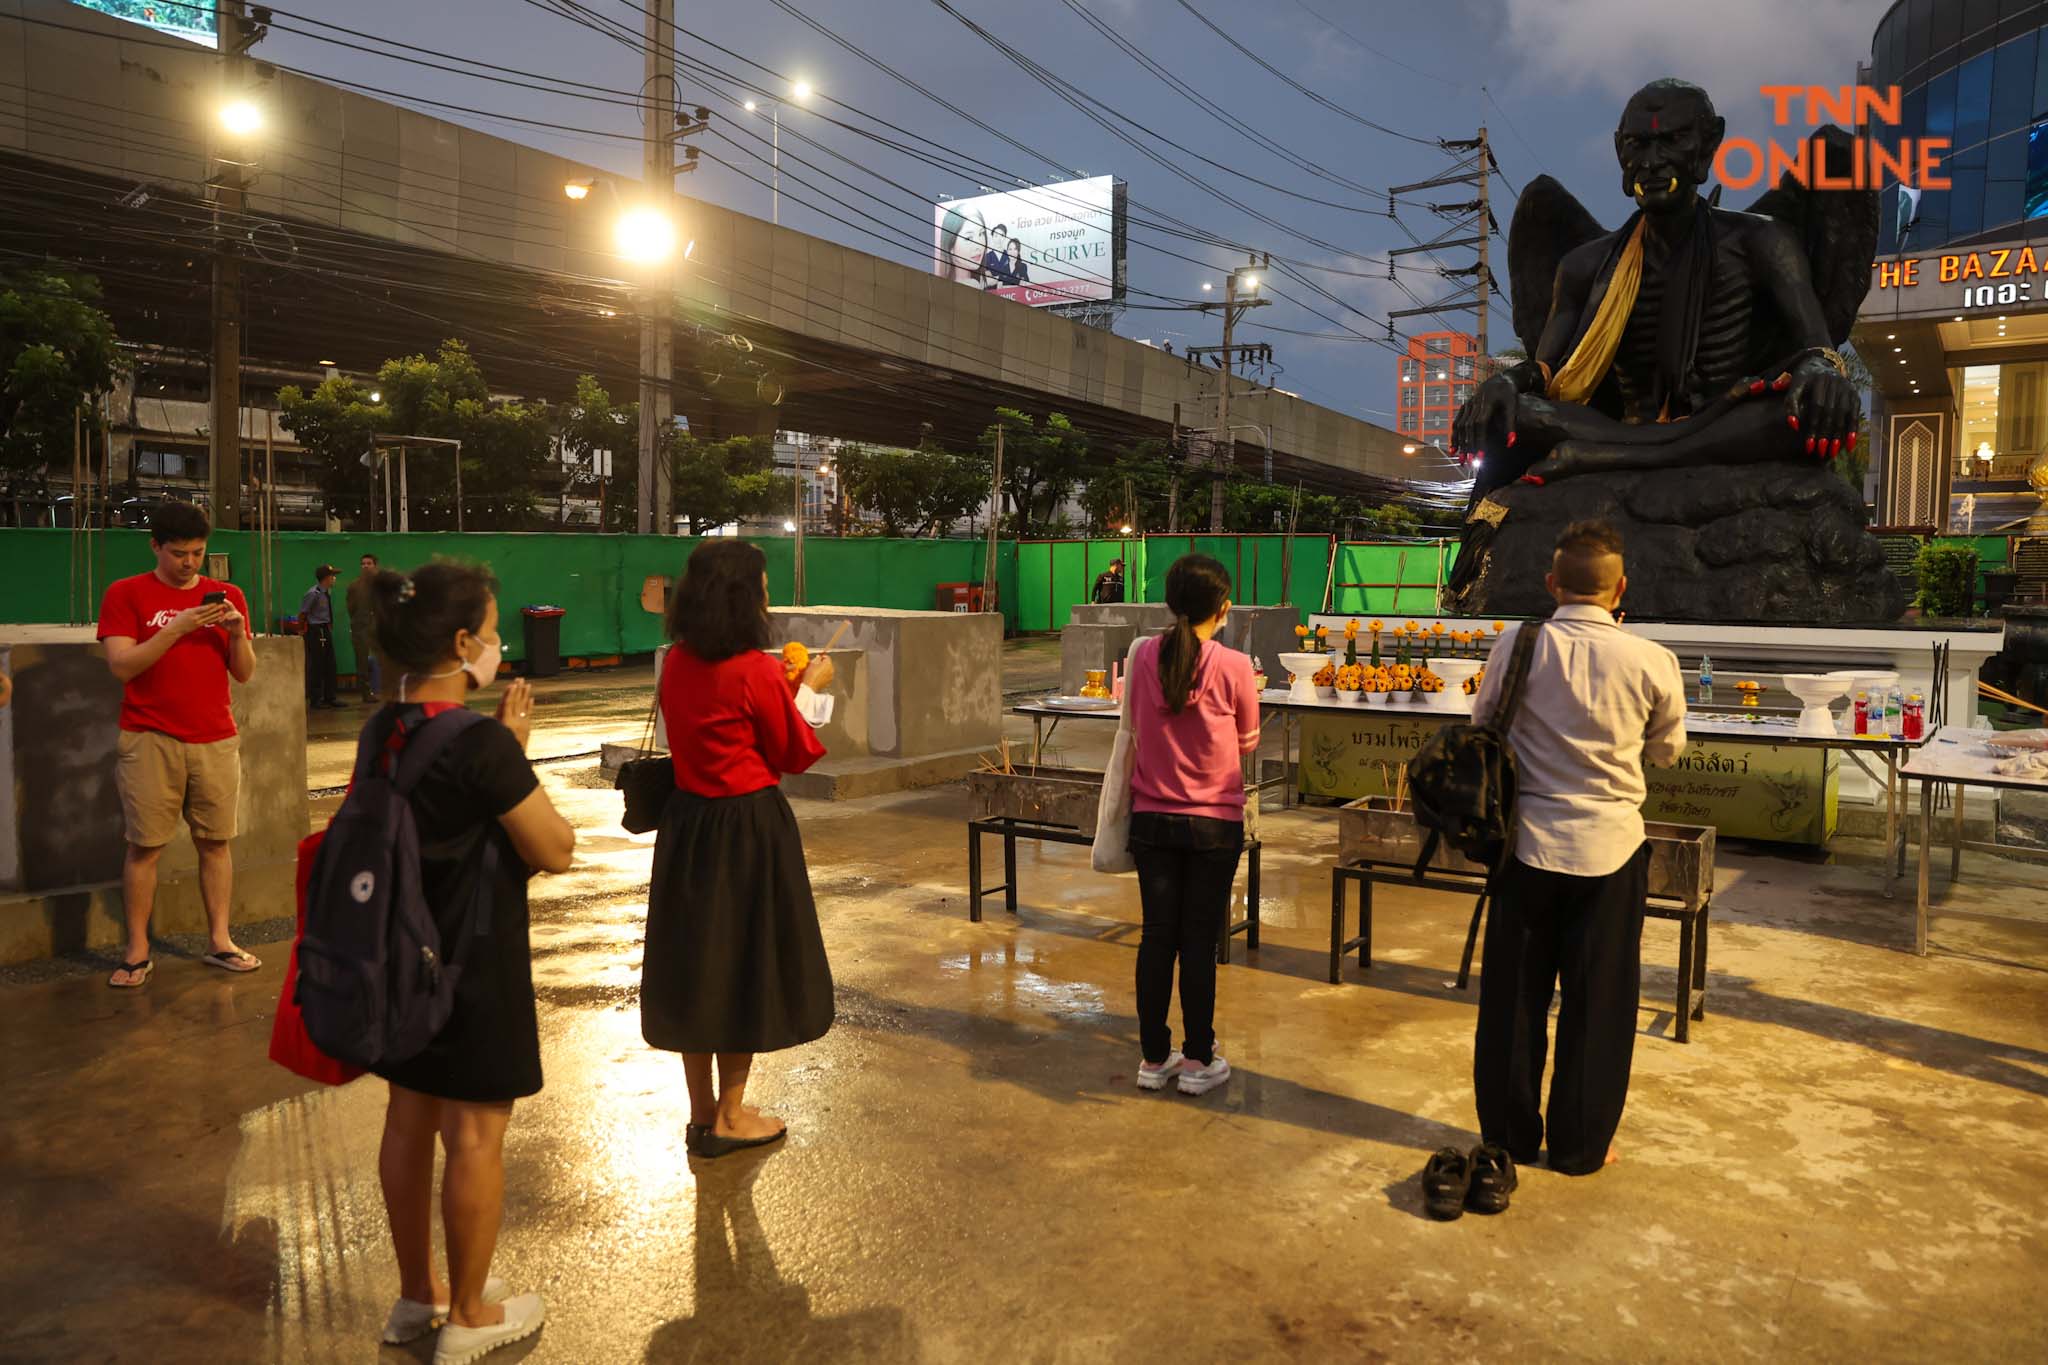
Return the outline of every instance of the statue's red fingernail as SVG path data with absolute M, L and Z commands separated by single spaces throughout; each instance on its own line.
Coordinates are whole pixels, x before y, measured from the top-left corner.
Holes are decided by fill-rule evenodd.
M 1830 458 L 1832 458 L 1843 450 L 1843 439 L 1837 438 L 1831 442 Z
M 1852 431 L 1846 439 L 1845 450 L 1853 451 L 1859 439 L 1859 433 Z
M 1542 477 L 1532 474 L 1526 474 L 1520 477 L 1519 482 L 1541 486 L 1546 482 Z
M 1805 449 L 1807 453 L 1811 454 L 1815 452 L 1817 443 L 1816 437 L 1808 436 L 1805 443 Z
M 1783 373 L 1774 382 L 1773 386 L 1774 390 L 1781 391 L 1788 387 L 1790 380 L 1789 373 Z
M 1765 381 L 1760 379 L 1752 382 L 1749 386 L 1749 391 L 1752 395 L 1761 394 L 1767 386 Z
M 1515 445 L 1517 438 L 1517 433 L 1511 430 L 1507 435 L 1506 441 L 1506 445 L 1511 448 Z

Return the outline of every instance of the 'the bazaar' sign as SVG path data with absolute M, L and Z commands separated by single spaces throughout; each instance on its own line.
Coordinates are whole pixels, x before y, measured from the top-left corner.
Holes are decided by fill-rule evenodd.
M 1912 289 L 1924 284 L 1961 284 L 1960 305 L 1966 308 L 2023 305 L 2034 301 L 2037 277 L 2048 272 L 2048 244 L 2039 249 L 2029 245 L 2014 248 L 2002 247 L 1876 262 L 1876 291 Z

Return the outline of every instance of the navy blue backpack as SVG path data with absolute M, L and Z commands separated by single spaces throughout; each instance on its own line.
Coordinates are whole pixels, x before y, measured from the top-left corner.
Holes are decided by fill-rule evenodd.
M 351 789 L 325 835 L 308 881 L 304 927 L 298 949 L 297 1000 L 309 1038 L 322 1052 L 339 1061 L 365 1069 L 404 1062 L 422 1052 L 448 1022 L 471 942 L 489 933 L 490 891 L 497 858 L 496 840 L 484 832 L 476 897 L 452 943 L 446 943 L 422 888 L 418 834 L 409 796 L 440 754 L 467 729 L 485 718 L 463 707 L 430 718 L 417 705 L 379 715 L 361 735 Z M 395 729 L 408 738 L 395 752 L 390 742 Z

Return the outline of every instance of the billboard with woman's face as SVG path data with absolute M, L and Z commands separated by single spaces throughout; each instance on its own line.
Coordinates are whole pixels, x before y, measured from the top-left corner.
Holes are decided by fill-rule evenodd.
M 935 274 L 1034 306 L 1122 299 L 1125 288 L 1125 188 L 1112 177 L 1104 176 L 944 202 L 934 206 Z

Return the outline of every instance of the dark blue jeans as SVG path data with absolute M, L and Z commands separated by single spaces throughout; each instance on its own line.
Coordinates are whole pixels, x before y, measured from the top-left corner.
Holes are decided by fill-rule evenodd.
M 1142 1056 L 1147 1062 L 1164 1063 L 1172 1049 L 1168 1016 L 1178 961 L 1185 1057 L 1206 1066 L 1213 1060 L 1216 950 L 1230 902 L 1235 875 L 1244 840 L 1243 823 L 1193 816 L 1139 812 L 1132 815 L 1130 845 L 1139 878 L 1143 923 L 1136 967 L 1136 991 Z

